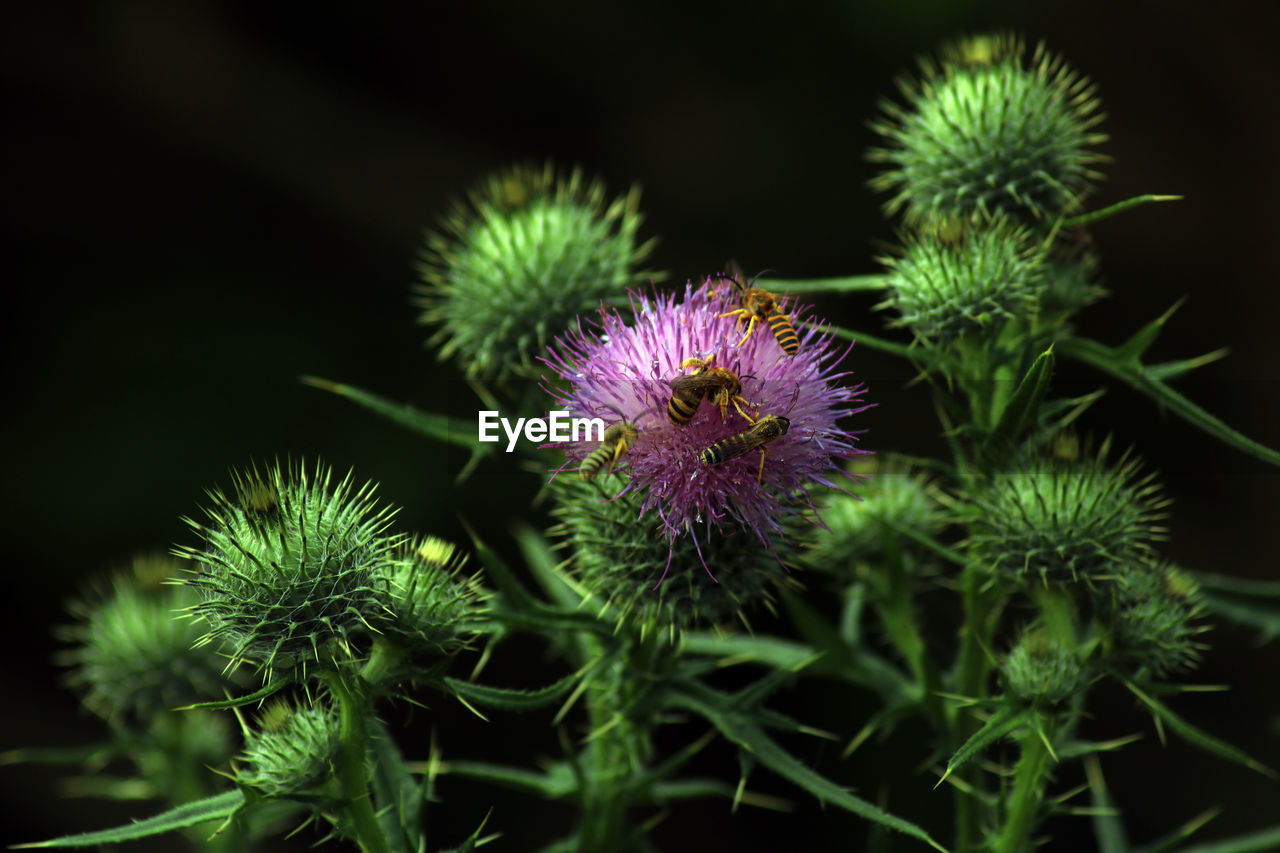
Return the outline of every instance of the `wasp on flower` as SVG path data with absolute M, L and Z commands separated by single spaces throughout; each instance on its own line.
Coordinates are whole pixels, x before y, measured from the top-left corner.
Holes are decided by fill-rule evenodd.
M 769 336 L 754 335 L 740 341 L 735 317 L 723 313 L 724 298 L 708 291 L 718 279 L 708 278 L 699 286 L 688 285 L 682 295 L 632 295 L 632 320 L 602 308 L 596 329 L 581 325 L 559 341 L 544 360 L 562 382 L 550 387 L 558 406 L 578 415 L 626 420 L 638 429 L 619 470 L 643 517 L 649 516 L 670 543 L 687 534 L 706 543 L 714 530 L 732 536 L 736 528 L 751 532 L 771 551 L 772 537 L 782 533 L 784 519 L 811 507 L 805 487 L 815 483 L 836 488 L 846 459 L 866 453 L 855 446 L 856 436 L 839 422 L 867 408 L 862 385 L 848 384 L 840 363 L 846 353 L 818 323 L 802 324 L 797 355 L 790 354 Z M 689 382 L 689 366 L 710 380 L 710 365 L 732 363 L 736 382 L 699 392 L 697 402 L 708 396 L 714 406 L 681 405 L 678 418 L 670 415 L 673 400 Z M 594 452 L 590 445 L 569 444 L 567 466 L 580 464 Z M 767 465 L 753 453 L 730 451 L 757 439 L 749 450 L 768 448 Z M 747 400 L 758 415 L 749 416 L 736 401 Z M 752 426 L 763 418 L 765 427 Z

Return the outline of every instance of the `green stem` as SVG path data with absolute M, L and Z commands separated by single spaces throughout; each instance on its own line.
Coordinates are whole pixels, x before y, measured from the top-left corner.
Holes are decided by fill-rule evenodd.
M 365 853 L 390 853 L 390 848 L 377 819 L 369 792 L 366 765 L 368 749 L 367 717 L 369 712 L 369 698 L 362 688 L 351 684 L 339 673 L 327 673 L 321 677 L 330 689 L 339 706 L 341 763 L 339 778 L 347 822 L 355 834 L 355 839 Z
M 994 621 L 994 596 L 984 588 L 989 576 L 971 562 L 963 571 L 961 582 L 965 615 L 965 623 L 961 637 L 957 663 L 956 688 L 959 693 L 973 699 L 985 698 L 987 681 L 991 666 L 988 653 Z M 957 787 L 955 791 L 956 825 L 956 853 L 968 853 L 978 849 L 981 843 L 984 819 L 982 799 Z M 976 721 L 959 707 L 951 705 L 948 717 L 953 750 L 963 744 L 976 729 Z M 976 788 L 980 785 L 975 766 L 966 766 L 957 771 L 957 776 L 970 787 Z
M 1045 742 L 1050 733 L 1040 731 L 1038 724 L 1032 724 L 1021 738 L 1021 755 L 1015 770 L 1013 789 L 1007 801 L 1005 820 L 993 849 L 993 853 L 1020 853 L 1027 848 L 1028 837 L 1033 827 L 1033 823 L 1043 798 L 1045 776 L 1049 766 L 1051 756 Z

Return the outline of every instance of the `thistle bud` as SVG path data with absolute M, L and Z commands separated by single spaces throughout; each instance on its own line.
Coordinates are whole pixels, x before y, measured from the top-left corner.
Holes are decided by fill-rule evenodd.
M 651 253 L 652 241 L 637 245 L 639 189 L 608 203 L 602 183 L 585 181 L 578 170 L 559 178 L 550 164 L 541 170 L 518 168 L 486 178 L 427 238 L 427 247 L 419 268 L 422 284 L 416 292 L 422 323 L 440 327 L 431 341 L 442 358 L 456 358 L 468 377 L 503 378 L 511 372 L 531 375 L 534 357 L 542 355 L 553 338 L 570 327 L 575 318 L 654 275 L 636 268 Z
M 1110 598 L 1109 617 L 1112 623 L 1116 653 L 1137 672 L 1146 671 L 1158 678 L 1182 670 L 1189 670 L 1195 667 L 1205 646 L 1195 639 L 1209 627 L 1199 622 L 1202 612 L 1198 583 L 1188 574 L 1172 566 L 1139 564 L 1119 575 L 1106 591 Z
M 475 595 L 470 586 L 457 577 L 467 558 L 454 545 L 434 537 L 405 541 L 396 551 L 392 559 L 379 563 L 374 575 L 381 612 L 373 622 L 374 627 L 408 649 L 429 654 L 448 655 L 463 647 L 465 622 L 472 617 Z
M 302 666 L 349 654 L 352 637 L 368 631 L 368 620 L 378 609 L 376 579 L 400 541 L 386 533 L 392 511 L 374 507 L 371 484 L 354 490 L 350 475 L 335 483 L 330 469 L 317 465 L 309 472 L 304 464 L 281 469 L 278 464 L 261 474 L 256 468 L 234 476 L 234 496 L 213 490 L 206 524 L 186 520 L 204 539 L 203 547 L 178 550 L 196 564 L 184 581 L 200 596 L 192 610 L 210 624 L 204 641 L 221 643 L 235 661 L 248 661 L 266 670 Z
M 946 215 L 976 220 L 1003 212 L 1022 220 L 1048 220 L 1074 209 L 1099 175 L 1090 167 L 1102 158 L 1090 149 L 1107 138 L 1093 130 L 1101 119 L 1093 85 L 1039 45 L 1029 55 L 1022 39 L 1006 35 L 988 35 L 964 40 L 943 51 L 939 60 L 921 59 L 918 79 L 899 82 L 907 104 L 883 103 L 884 117 L 872 126 L 884 138 L 884 146 L 870 151 L 869 159 L 888 165 L 872 186 L 893 194 L 885 207 L 890 215 L 902 210 L 910 224 Z
M 246 732 L 246 748 L 242 759 L 245 766 L 236 769 L 234 777 L 237 784 L 269 798 L 305 796 L 309 799 L 318 798 L 323 801 L 336 801 L 341 797 L 336 765 L 340 759 L 340 729 L 337 715 L 321 707 L 294 708 L 281 703 L 268 706 L 258 721 L 258 730 Z
M 1140 475 L 1138 463 L 1124 454 L 1114 465 L 1107 461 L 1108 447 L 1106 443 L 1096 455 L 1084 452 L 1076 459 L 1034 457 L 1020 467 L 995 474 L 972 495 L 971 543 L 977 558 L 1008 583 L 1064 584 L 1110 576 L 1150 553 L 1152 542 L 1162 537 L 1163 528 L 1157 525 L 1166 503 L 1150 475 Z
M 182 564 L 167 556 L 142 556 L 135 559 L 130 571 L 116 576 L 108 593 L 96 601 L 77 601 L 71 607 L 80 620 L 64 630 L 64 636 L 75 644 L 61 659 L 73 668 L 68 680 L 83 691 L 86 708 L 110 720 L 126 719 L 146 723 L 157 714 L 199 701 L 219 698 L 225 682 L 221 674 L 225 661 L 213 646 L 194 647 L 207 628 L 203 620 L 183 613 L 195 600 L 190 588 L 162 584 L 176 575 Z
M 818 529 L 811 537 L 812 543 L 805 553 L 805 562 L 815 567 L 839 570 L 848 566 L 850 560 L 875 561 L 885 557 L 888 543 L 904 540 L 900 531 L 909 530 L 931 535 L 939 531 L 946 522 L 942 512 L 923 477 L 900 470 L 882 470 L 871 472 L 860 466 L 856 473 L 869 477 L 860 487 L 858 496 L 833 491 L 821 515 L 827 530 Z
M 1001 662 L 1000 667 L 1006 691 L 1026 704 L 1055 705 L 1072 695 L 1084 686 L 1087 674 L 1073 650 L 1054 641 L 1040 629 L 1033 628 L 1024 632 L 1017 644 Z
M 909 240 L 902 256 L 881 258 L 888 269 L 889 297 L 879 307 L 894 307 L 901 317 L 896 324 L 907 326 L 920 338 L 941 345 L 965 334 L 994 335 L 1007 320 L 1032 314 L 1043 286 L 1045 249 L 1026 231 L 1001 218 L 981 228 L 962 225 L 955 219 L 927 228 Z
M 744 614 L 752 605 L 771 600 L 770 589 L 786 577 L 777 557 L 749 530 L 736 529 L 729 519 L 713 532 L 700 532 L 671 541 L 664 535 L 661 522 L 641 514 L 641 499 L 632 492 L 625 492 L 623 475 L 611 474 L 600 479 L 601 489 L 590 482 L 556 479 L 557 515 L 562 522 L 556 529 L 579 583 L 604 602 L 617 621 L 638 625 L 641 632 L 664 631 L 675 633 L 696 624 L 713 625 Z

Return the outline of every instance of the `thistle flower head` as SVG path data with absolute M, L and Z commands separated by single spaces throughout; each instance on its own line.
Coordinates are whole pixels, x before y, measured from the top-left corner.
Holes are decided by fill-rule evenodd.
M 1152 542 L 1162 537 L 1163 529 L 1157 523 L 1166 504 L 1150 475 L 1140 475 L 1138 463 L 1126 454 L 1113 464 L 1107 460 L 1107 443 L 1095 456 L 1086 452 L 1074 459 L 1034 457 L 1026 460 L 1020 467 L 997 473 L 971 496 L 972 517 L 971 538 L 977 557 L 1008 582 L 1061 584 L 1109 577 L 1149 555 Z
M 940 60 L 921 59 L 919 78 L 899 83 L 907 104 L 883 103 L 884 118 L 872 126 L 884 138 L 884 146 L 870 151 L 869 158 L 889 168 L 872 183 L 875 188 L 893 193 L 886 206 L 890 215 L 903 209 L 908 222 L 919 223 L 941 216 L 980 218 L 1002 211 L 1027 220 L 1050 219 L 1075 207 L 1099 175 L 1090 167 L 1101 158 L 1090 149 L 1107 138 L 1093 130 L 1101 120 L 1093 85 L 1039 45 L 1029 55 L 1022 39 L 1006 35 L 989 35 L 966 39 L 943 51 Z
M 68 680 L 84 692 L 84 705 L 104 718 L 148 721 L 157 714 L 196 702 L 219 698 L 225 682 L 221 674 L 225 661 L 213 646 L 195 647 L 208 625 L 183 613 L 196 599 L 189 588 L 162 584 L 176 576 L 182 564 L 169 556 L 136 557 L 129 572 L 116 576 L 109 592 L 98 600 L 73 602 L 72 611 L 81 618 L 63 632 L 75 644 L 61 659 L 73 668 Z
M 268 706 L 259 719 L 257 731 L 246 731 L 246 746 L 243 758 L 244 766 L 236 769 L 235 779 L 238 784 L 269 798 L 305 796 L 337 801 L 340 792 L 335 765 L 340 759 L 340 733 L 337 715 L 319 706 L 295 708 L 281 702 Z
M 1205 646 L 1195 639 L 1209 627 L 1197 620 L 1203 615 L 1199 587 L 1194 578 L 1177 568 L 1163 564 L 1135 564 L 1119 575 L 1106 591 L 1110 598 L 1110 605 L 1106 610 L 1112 625 L 1117 653 L 1137 672 L 1146 672 L 1158 678 L 1177 671 L 1194 668 Z
M 443 358 L 456 357 L 469 377 L 501 378 L 513 371 L 529 373 L 533 358 L 580 313 L 653 275 L 636 268 L 651 252 L 652 242 L 637 245 L 639 189 L 608 203 L 602 183 L 585 181 L 578 170 L 560 178 L 550 164 L 540 170 L 520 167 L 489 177 L 427 237 L 427 247 L 419 269 L 423 283 L 417 291 L 422 323 L 440 326 L 433 340 Z
M 422 653 L 445 655 L 458 651 L 464 644 L 463 632 L 466 621 L 472 617 L 475 596 L 469 585 L 457 577 L 467 558 L 452 544 L 432 536 L 403 541 L 388 560 L 378 562 L 374 572 L 376 597 L 382 609 L 372 621 L 375 629 L 392 637 L 403 646 Z
M 1000 667 L 1006 690 L 1022 702 L 1054 705 L 1075 694 L 1085 683 L 1087 674 L 1073 650 L 1054 641 L 1040 628 L 1031 628 L 1023 633 L 1017 644 L 1002 661 Z
M 625 477 L 616 473 L 606 476 L 600 484 L 565 478 L 555 481 L 556 514 L 562 522 L 556 530 L 579 584 L 602 601 L 616 621 L 636 624 L 642 634 L 650 630 L 677 632 L 697 624 L 719 624 L 734 616 L 746 620 L 745 612 L 756 603 L 771 604 L 771 588 L 787 579 L 778 561 L 789 553 L 769 554 L 749 532 L 713 537 L 697 545 L 687 536 L 670 543 L 641 518 L 641 497 L 632 491 L 607 500 L 625 490 Z M 720 582 L 710 583 L 703 566 Z
M 638 515 L 652 524 L 654 514 L 668 541 L 688 533 L 705 542 L 697 527 L 725 524 L 753 532 L 768 548 L 771 534 L 781 532 L 783 519 L 808 502 L 804 487 L 812 483 L 829 485 L 842 460 L 864 453 L 854 447 L 855 437 L 837 422 L 867 407 L 860 402 L 863 389 L 838 383 L 847 374 L 836 370 L 843 350 L 833 345 L 832 335 L 800 321 L 803 308 L 790 315 L 799 332 L 799 351 L 789 356 L 766 324 L 760 322 L 744 341 L 742 324 L 730 314 L 740 305 L 740 294 L 723 280 L 712 278 L 696 289 L 687 285 L 684 295 L 633 296 L 633 321 L 628 324 L 618 313 L 601 310 L 599 330 L 587 331 L 581 325 L 566 337 L 546 361 L 565 383 L 551 389 L 559 405 L 573 415 L 634 424 L 639 433 L 619 462 L 629 491 L 638 497 Z M 672 380 L 710 368 L 728 368 L 740 381 L 740 393 L 718 405 L 714 394 L 693 397 L 688 421 L 676 424 L 667 411 L 673 397 Z M 753 424 L 770 417 L 787 419 L 785 431 L 774 421 L 765 441 L 749 440 Z M 573 468 L 596 447 L 594 442 L 566 447 Z M 710 464 L 703 454 L 718 445 L 725 449 L 724 459 Z
M 204 539 L 203 547 L 178 550 L 197 566 L 184 580 L 197 591 L 200 601 L 191 609 L 210 624 L 205 640 L 221 642 L 234 661 L 247 661 L 269 670 L 310 664 L 340 654 L 350 655 L 350 638 L 368 629 L 368 617 L 379 609 L 376 596 L 379 574 L 399 541 L 386 533 L 392 511 L 373 505 L 371 484 L 354 490 L 350 475 L 336 482 L 330 469 L 317 465 L 309 472 L 304 463 L 283 468 L 278 464 L 262 473 L 255 469 L 234 476 L 234 496 L 213 490 L 206 524 L 187 521 Z
M 968 333 L 992 335 L 1010 318 L 1027 316 L 1035 310 L 1044 272 L 1045 247 L 1036 243 L 1026 229 L 999 218 L 981 228 L 967 226 L 958 220 L 951 220 L 943 227 L 928 227 L 909 239 L 901 256 L 880 259 L 888 268 L 889 297 L 880 307 L 893 307 L 900 313 L 899 325 L 909 326 L 918 337 L 941 345 Z

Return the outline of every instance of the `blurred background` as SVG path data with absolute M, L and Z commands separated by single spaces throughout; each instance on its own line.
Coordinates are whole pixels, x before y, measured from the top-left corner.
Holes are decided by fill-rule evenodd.
M 1093 228 L 1109 298 L 1082 313 L 1078 329 L 1113 344 L 1184 296 L 1189 298 L 1150 355 L 1157 362 L 1230 346 L 1231 356 L 1181 381 L 1178 389 L 1254 439 L 1280 448 L 1280 252 L 1277 29 L 1248 6 L 1101 2 L 740 3 L 316 3 L 301 7 L 241 2 L 137 0 L 24 5 L 8 10 L 0 66 L 5 103 L 3 324 L 6 578 L 0 747 L 91 743 L 105 731 L 58 682 L 53 631 L 80 585 L 144 551 L 192 541 L 179 517 L 198 514 L 206 489 L 228 483 L 228 469 L 272 457 L 319 458 L 381 484 L 382 498 L 401 507 L 400 528 L 464 540 L 460 516 L 503 547 L 513 520 L 546 521 L 527 507 L 539 481 L 504 458 L 490 459 L 462 489 L 452 485 L 466 454 L 424 441 L 297 380 L 309 373 L 470 419 L 478 405 L 454 368 L 436 362 L 408 299 L 423 230 L 482 175 L 515 162 L 551 158 L 603 177 L 613 195 L 639 181 L 647 235 L 661 238 L 652 263 L 676 283 L 723 268 L 727 257 L 787 279 L 867 273 L 893 232 L 868 185 L 869 120 L 917 55 L 963 33 L 1005 27 L 1046 43 L 1099 85 L 1111 160 L 1091 208 L 1146 192 L 1184 194 L 1185 201 L 1135 210 Z M 1276 576 L 1280 472 L 1212 441 L 1136 394 L 1077 365 L 1060 361 L 1059 389 L 1110 388 L 1087 425 L 1140 450 L 1174 498 L 1167 555 L 1191 569 L 1262 578 Z M 1225 808 L 1204 837 L 1256 829 L 1275 816 L 1275 783 L 1175 742 L 1165 749 L 1126 693 L 1102 690 L 1091 735 L 1147 734 L 1104 768 L 1136 842 L 1148 841 L 1213 804 Z M 793 799 L 795 813 L 738 812 L 719 801 L 679 805 L 652 836 L 662 850 L 702 850 L 710 826 L 723 850 L 792 849 L 800 834 L 810 850 L 861 849 L 867 826 L 757 771 L 750 786 Z M 1187 718 L 1280 767 L 1276 646 L 1257 647 L 1249 632 L 1217 625 L 1198 682 L 1232 684 L 1230 693 L 1188 695 L 1176 705 Z M 867 746 L 842 763 L 838 744 L 790 744 L 821 771 L 946 838 L 945 804 L 910 737 Z M 559 752 L 545 714 L 480 723 L 454 704 L 429 699 L 429 710 L 395 709 L 421 759 L 433 728 L 445 755 L 530 763 Z M 114 824 L 152 812 L 151 804 L 63 800 L 56 769 L 0 767 L 4 833 L 9 843 Z M 943 450 L 925 388 L 907 388 L 911 368 L 863 348 L 850 362 L 879 406 L 862 417 L 865 448 L 927 455 Z M 431 830 L 436 846 L 459 844 L 493 806 L 489 828 L 510 833 L 490 849 L 517 850 L 565 831 L 569 814 L 488 787 L 444 779 Z M 780 709 L 848 738 L 874 710 L 866 697 L 805 682 L 777 699 Z M 870 296 L 820 300 L 819 311 L 852 328 L 882 329 Z M 540 650 L 515 648 L 489 675 L 542 683 Z M 1088 849 L 1085 818 L 1055 821 L 1056 849 Z M 718 743 L 701 769 L 735 779 L 733 750 Z

